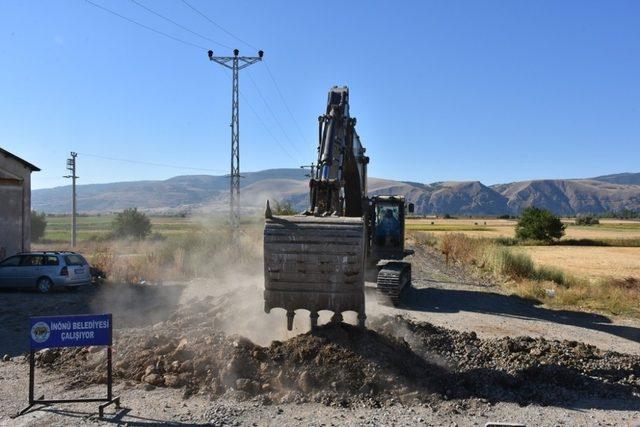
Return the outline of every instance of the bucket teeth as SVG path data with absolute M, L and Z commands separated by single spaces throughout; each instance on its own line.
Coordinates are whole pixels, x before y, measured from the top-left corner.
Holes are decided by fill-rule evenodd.
M 290 310 L 288 311 L 287 312 L 287 330 L 290 331 L 293 329 L 293 324 L 295 313 L 294 311 Z

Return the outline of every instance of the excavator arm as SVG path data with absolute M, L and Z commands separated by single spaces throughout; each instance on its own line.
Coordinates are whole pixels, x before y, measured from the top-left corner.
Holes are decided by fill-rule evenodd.
M 356 119 L 349 116 L 349 92 L 347 87 L 335 87 L 330 90 L 327 103 L 326 114 L 318 118 L 319 126 L 319 137 L 317 167 L 315 174 L 310 181 L 310 213 L 317 216 L 335 215 L 353 217 L 362 217 L 366 210 L 366 167 L 369 160 L 355 130 Z
M 272 215 L 267 208 L 264 234 L 265 302 L 265 311 L 270 312 L 274 307 L 286 310 L 288 330 L 292 328 L 296 310 L 302 309 L 309 310 L 312 330 L 317 326 L 318 312 L 322 310 L 333 311 L 333 320 L 341 320 L 343 311 L 354 311 L 358 313 L 359 324 L 364 325 L 365 318 L 364 291 L 364 273 L 367 244 L 366 218 L 368 211 L 366 176 L 368 159 L 355 130 L 356 120 L 349 115 L 349 92 L 347 87 L 333 87 L 329 93 L 325 115 L 319 117 L 319 137 L 317 167 L 309 183 L 310 193 L 310 208 L 301 215 L 286 217 Z

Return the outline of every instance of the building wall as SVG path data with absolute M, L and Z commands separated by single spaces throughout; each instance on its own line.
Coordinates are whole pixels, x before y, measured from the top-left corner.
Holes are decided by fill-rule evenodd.
M 30 231 L 31 197 L 30 178 L 31 170 L 22 163 L 12 158 L 0 155 L 0 255 L 8 256 L 21 251 L 30 250 Z

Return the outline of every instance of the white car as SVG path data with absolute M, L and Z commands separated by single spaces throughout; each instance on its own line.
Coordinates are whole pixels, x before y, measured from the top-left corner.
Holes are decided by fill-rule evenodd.
M 0 287 L 23 288 L 35 288 L 42 293 L 48 292 L 54 287 L 63 287 L 73 290 L 80 286 L 91 284 L 91 267 L 83 256 L 74 252 L 61 251 L 61 252 L 36 251 L 20 253 L 0 261 Z

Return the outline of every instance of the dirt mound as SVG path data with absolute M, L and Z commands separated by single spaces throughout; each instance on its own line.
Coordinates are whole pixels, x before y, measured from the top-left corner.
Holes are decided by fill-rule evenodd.
M 508 337 L 493 339 L 478 339 L 476 334 L 453 331 L 422 322 L 413 322 L 400 317 L 387 317 L 374 322 L 373 327 L 384 333 L 403 338 L 415 352 L 426 360 L 431 360 L 445 367 L 445 371 L 439 372 L 447 378 L 446 397 L 461 398 L 478 397 L 494 401 L 511 401 L 523 404 L 535 403 L 548 405 L 598 397 L 640 400 L 640 357 L 602 350 L 590 345 L 574 341 L 561 341 L 527 337 Z
M 228 297 L 195 300 L 177 311 L 167 320 L 148 328 L 118 330 L 115 337 L 115 379 L 141 383 L 148 387 L 168 387 L 183 388 L 185 397 L 195 393 L 216 395 L 229 394 L 240 399 L 256 398 L 264 403 L 317 401 L 329 404 L 350 405 L 357 403 L 380 406 L 401 402 L 440 402 L 451 399 L 462 400 L 514 401 L 520 403 L 556 404 L 594 397 L 640 400 L 640 357 L 604 351 L 581 343 L 524 337 L 481 340 L 472 333 L 462 333 L 396 317 L 383 317 L 371 320 L 369 329 L 362 330 L 347 324 L 329 324 L 320 327 L 316 334 L 303 334 L 285 341 L 274 341 L 267 347 L 260 346 L 241 336 L 224 334 L 224 324 L 230 320 Z M 73 386 L 104 382 L 104 351 L 81 349 L 47 350 L 38 354 L 38 363 L 71 377 Z M 81 372 L 76 366 L 86 367 Z
M 268 347 L 261 347 L 238 335 L 227 336 L 208 324 L 201 325 L 174 339 L 165 333 L 148 336 L 147 332 L 139 330 L 121 333 L 117 340 L 114 374 L 116 379 L 136 381 L 152 386 L 184 388 L 185 397 L 196 392 L 214 395 L 229 393 L 242 400 L 260 395 L 264 402 L 296 402 L 315 401 L 348 405 L 356 401 L 365 401 L 377 407 L 392 399 L 417 399 L 417 390 L 430 391 L 420 398 L 425 401 L 435 398 L 429 389 L 432 376 L 430 365 L 412 351 L 404 340 L 340 323 L 321 326 L 315 335 L 307 333 L 283 342 L 275 341 Z M 104 351 L 82 349 L 52 350 L 41 353 L 38 358 L 39 364 L 56 370 L 62 370 L 73 377 L 72 386 L 104 382 Z M 70 358 L 86 367 L 84 371 L 70 370 Z M 433 387 L 434 392 L 443 387 Z

